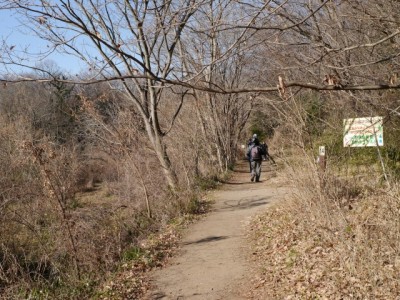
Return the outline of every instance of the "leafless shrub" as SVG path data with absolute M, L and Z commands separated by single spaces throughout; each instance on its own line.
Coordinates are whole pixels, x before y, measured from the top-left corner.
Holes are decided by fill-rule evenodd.
M 397 183 L 390 192 L 379 184 L 371 185 L 372 180 L 362 182 L 351 177 L 341 178 L 328 170 L 323 178 L 319 172 L 313 158 L 302 155 L 300 159 L 291 159 L 284 172 L 293 189 L 290 199 L 255 220 L 252 225 L 257 235 L 255 250 L 265 272 L 253 281 L 260 288 L 251 295 L 257 299 L 270 298 L 302 298 L 325 297 L 332 299 L 343 297 L 386 299 L 395 299 L 400 291 L 397 279 L 400 253 L 399 240 L 399 188 Z

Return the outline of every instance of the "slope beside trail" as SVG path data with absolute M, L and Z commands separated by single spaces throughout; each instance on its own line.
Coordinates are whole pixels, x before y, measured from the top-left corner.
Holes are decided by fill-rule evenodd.
M 231 179 L 219 189 L 213 192 L 211 196 L 215 203 L 210 213 L 198 222 L 188 227 L 184 235 L 179 253 L 171 261 L 167 267 L 155 271 L 152 276 L 152 290 L 142 299 L 205 299 L 209 300 L 218 299 L 246 299 L 246 285 L 251 279 L 249 275 L 251 271 L 250 263 L 246 259 L 250 250 L 245 240 L 243 224 L 256 214 L 261 212 L 274 202 L 282 200 L 288 189 L 282 185 L 274 170 L 268 162 L 264 162 L 261 182 L 254 183 L 250 182 L 249 167 L 247 162 L 243 161 L 238 164 Z

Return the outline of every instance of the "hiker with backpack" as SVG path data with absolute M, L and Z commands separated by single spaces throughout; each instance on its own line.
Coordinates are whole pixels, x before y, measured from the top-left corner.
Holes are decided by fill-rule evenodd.
M 268 146 L 265 141 L 264 143 L 261 144 L 262 150 L 263 148 L 263 153 L 266 153 L 262 156 L 264 161 L 268 160 L 274 165 L 276 165 L 276 163 L 272 156 L 269 154 L 268 147 Z
M 247 152 L 247 156 L 250 162 L 251 174 L 251 179 L 252 183 L 254 180 L 259 183 L 260 179 L 261 171 L 261 166 L 263 158 L 263 155 L 266 155 L 256 135 L 253 136 L 253 141 L 249 146 Z
M 252 146 L 253 144 L 254 146 L 254 140 L 257 139 L 257 134 L 255 134 L 252 136 L 253 137 L 249 139 L 247 143 L 247 148 L 246 157 L 249 162 L 249 166 L 250 174 L 252 169 L 251 165 L 251 162 L 249 150 Z

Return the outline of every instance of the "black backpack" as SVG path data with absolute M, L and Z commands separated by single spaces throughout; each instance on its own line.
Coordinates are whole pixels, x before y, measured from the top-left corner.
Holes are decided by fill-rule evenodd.
M 262 155 L 269 156 L 268 153 L 268 145 L 266 143 L 262 143 L 264 144 L 261 144 L 262 151 Z

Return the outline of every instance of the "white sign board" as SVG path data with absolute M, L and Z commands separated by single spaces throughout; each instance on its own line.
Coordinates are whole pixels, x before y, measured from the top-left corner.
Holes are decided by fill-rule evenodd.
M 325 156 L 325 146 L 319 146 L 319 155 L 321 156 Z
M 344 129 L 344 134 L 343 143 L 344 147 L 364 147 L 383 146 L 383 117 L 364 117 L 366 118 L 343 119 Z

